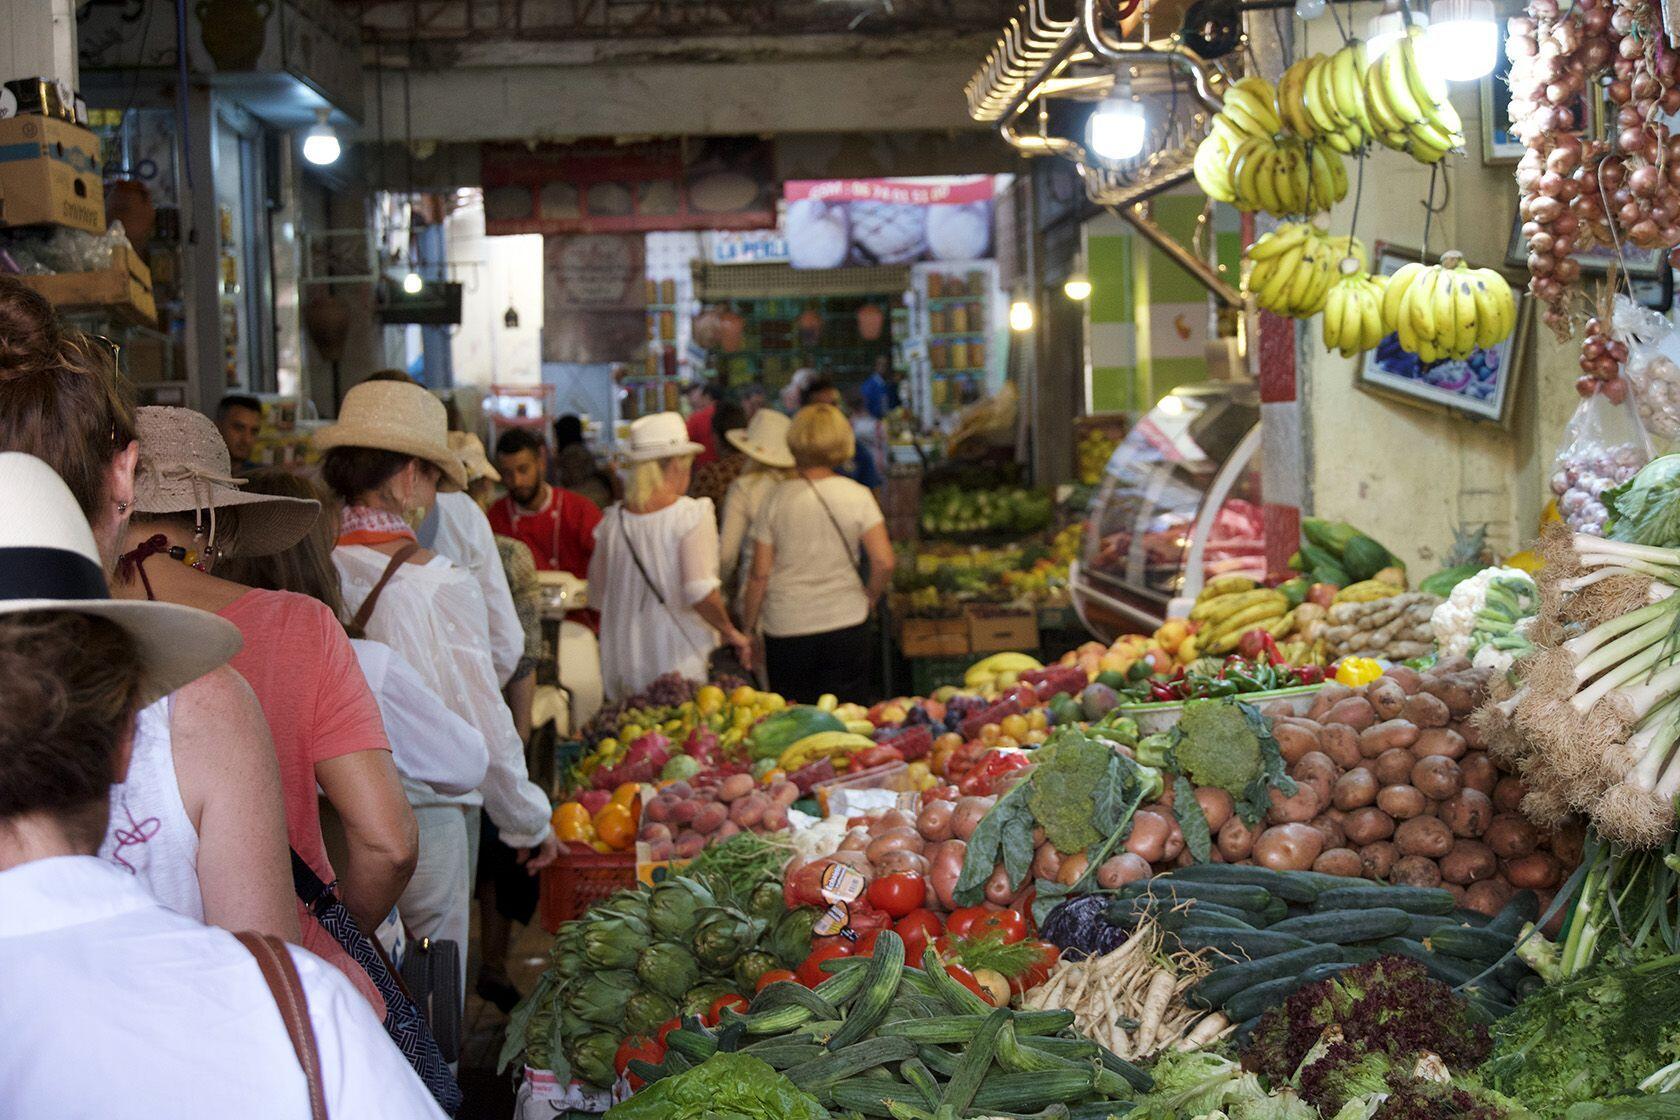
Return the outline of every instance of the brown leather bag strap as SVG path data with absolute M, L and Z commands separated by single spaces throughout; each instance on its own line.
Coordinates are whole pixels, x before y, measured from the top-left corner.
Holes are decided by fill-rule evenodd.
M 305 1076 L 310 1100 L 311 1120 L 328 1120 L 319 1052 L 316 1039 L 308 1013 L 307 999 L 299 975 L 284 943 L 273 936 L 246 931 L 233 934 L 256 960 L 279 1010 L 295 1053 Z
M 421 549 L 417 543 L 408 543 L 397 550 L 392 556 L 388 565 L 369 593 L 347 628 L 354 634 L 362 634 L 372 616 L 382 591 L 400 568 L 410 557 Z

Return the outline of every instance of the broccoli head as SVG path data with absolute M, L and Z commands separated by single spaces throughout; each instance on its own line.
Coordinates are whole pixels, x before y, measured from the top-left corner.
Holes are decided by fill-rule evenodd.
M 1094 821 L 1094 794 L 1106 776 L 1113 753 L 1108 744 L 1070 729 L 1056 732 L 1048 742 L 1033 753 L 1034 762 L 1027 799 L 1032 815 L 1057 850 L 1066 853 L 1083 852 L 1106 838 Z
M 1188 701 L 1175 731 L 1170 764 L 1199 787 L 1217 787 L 1231 794 L 1236 801 L 1236 813 L 1251 825 L 1258 822 L 1270 808 L 1269 793 L 1274 788 L 1287 797 L 1298 788 L 1286 772 L 1279 748 L 1264 717 L 1252 706 L 1226 697 Z

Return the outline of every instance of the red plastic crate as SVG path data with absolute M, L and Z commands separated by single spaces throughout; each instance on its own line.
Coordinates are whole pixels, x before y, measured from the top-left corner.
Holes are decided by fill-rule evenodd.
M 635 887 L 636 881 L 636 851 L 603 853 L 575 850 L 564 846 L 556 861 L 540 873 L 539 917 L 543 926 L 550 933 L 556 933 L 561 923 L 578 918 L 594 903 L 618 891 Z

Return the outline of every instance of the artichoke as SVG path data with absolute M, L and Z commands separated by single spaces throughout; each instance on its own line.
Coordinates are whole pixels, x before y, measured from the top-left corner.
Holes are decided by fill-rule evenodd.
M 691 989 L 679 1002 L 679 1012 L 681 1017 L 686 1018 L 690 1016 L 705 1016 L 713 1003 L 723 996 L 738 994 L 732 980 L 708 980 Z
M 636 990 L 634 973 L 626 971 L 601 971 L 580 977 L 568 986 L 565 998 L 565 1008 L 579 1018 L 603 1025 L 616 1025 L 621 1022 L 625 1003 Z
M 635 969 L 638 978 L 646 988 L 673 999 L 679 999 L 698 982 L 700 975 L 699 967 L 692 954 L 682 946 L 667 942 L 656 942 L 641 954 Z
M 652 890 L 648 904 L 648 921 L 655 935 L 662 939 L 672 941 L 686 941 L 692 936 L 701 909 L 717 905 L 711 892 L 700 881 L 683 876 L 667 879 Z
M 596 1032 L 580 1036 L 569 1044 L 567 1051 L 573 1074 L 580 1079 L 604 1089 L 610 1089 L 615 1082 L 614 1059 L 620 1040 L 612 1034 L 604 1032 Z
M 599 921 L 591 921 L 583 939 L 582 957 L 592 966 L 599 969 L 633 969 L 641 953 L 648 947 L 647 926 L 638 920 L 620 917 L 612 917 Z
M 659 993 L 643 989 L 630 997 L 624 1008 L 624 1027 L 630 1035 L 651 1035 L 666 1021 L 676 1017 L 678 1008 L 675 1000 Z
M 649 913 L 650 893 L 639 885 L 632 889 L 618 891 L 594 905 L 589 912 L 589 918 L 606 917 L 621 917 L 631 919 L 640 923 L 645 923 Z
M 785 912 L 783 889 L 781 883 L 773 880 L 766 880 L 753 889 L 745 903 L 745 909 L 748 915 L 768 923 L 775 923 Z
M 562 982 L 579 976 L 594 969 L 580 951 L 575 949 L 562 952 L 558 951 L 551 954 L 551 967 L 558 980 Z
M 695 957 L 704 968 L 720 972 L 729 969 L 742 954 L 756 945 L 762 926 L 738 911 L 727 907 L 711 907 L 703 910 L 695 927 L 692 941 Z
M 767 947 L 786 967 L 793 968 L 810 953 L 813 927 L 821 912 L 815 907 L 803 906 L 786 912 L 775 924 L 769 936 Z
M 759 978 L 765 973 L 780 966 L 778 960 L 769 953 L 754 949 L 744 954 L 735 965 L 734 976 L 739 986 L 739 990 L 745 993 L 755 992 Z

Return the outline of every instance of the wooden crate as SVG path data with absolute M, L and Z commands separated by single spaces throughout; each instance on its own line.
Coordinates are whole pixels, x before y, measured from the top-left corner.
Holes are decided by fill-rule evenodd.
M 970 652 L 970 623 L 966 617 L 949 618 L 904 618 L 899 645 L 905 657 L 914 658 L 963 656 Z
M 966 612 L 969 652 L 975 654 L 1010 651 L 1028 651 L 1037 649 L 1040 643 L 1036 611 L 972 606 Z
M 157 317 L 150 270 L 137 254 L 124 245 L 113 249 L 111 265 L 107 268 L 93 271 L 40 275 L 21 275 L 19 280 L 41 294 L 60 311 L 105 311 L 124 321 L 155 327 Z

